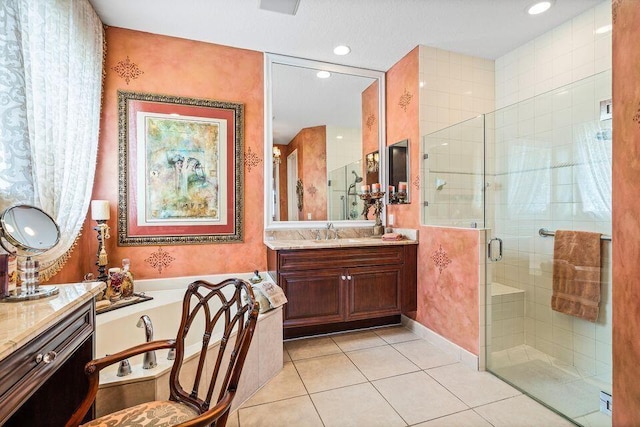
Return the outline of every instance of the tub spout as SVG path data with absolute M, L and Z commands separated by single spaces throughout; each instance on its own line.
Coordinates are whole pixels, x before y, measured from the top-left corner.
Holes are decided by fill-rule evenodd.
M 153 328 L 151 320 L 148 315 L 142 315 L 138 321 L 136 326 L 140 328 L 144 327 L 145 330 L 146 342 L 149 342 L 153 340 Z M 144 354 L 143 359 L 143 369 L 151 369 L 157 366 L 155 351 L 149 351 Z

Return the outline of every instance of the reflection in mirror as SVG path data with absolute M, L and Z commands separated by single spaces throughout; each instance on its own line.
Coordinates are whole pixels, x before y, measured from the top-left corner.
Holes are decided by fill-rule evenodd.
M 408 191 L 409 164 L 409 140 L 405 139 L 389 146 L 387 157 L 388 167 L 387 176 L 389 188 L 388 197 L 388 203 L 395 204 L 410 203 L 410 195 Z
M 266 226 L 291 226 L 290 221 L 304 221 L 307 226 L 321 226 L 309 222 L 318 221 L 324 227 L 327 221 L 346 221 L 352 223 L 362 219 L 362 200 L 357 196 L 362 184 L 368 183 L 369 178 L 365 154 L 379 150 L 384 121 L 380 88 L 384 89 L 384 73 L 276 55 L 267 55 L 266 133 L 265 153 L 273 159 L 265 165 L 265 176 L 271 177 L 271 182 L 265 183 L 266 195 Z M 318 78 L 318 70 L 329 71 L 329 78 Z M 376 173 L 374 183 L 382 179 Z

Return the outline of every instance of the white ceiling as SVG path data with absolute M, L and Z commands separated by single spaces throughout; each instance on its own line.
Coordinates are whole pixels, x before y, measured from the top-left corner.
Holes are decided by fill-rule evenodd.
M 465 54 L 495 59 L 602 1 L 598 0 L 556 0 L 549 12 L 536 16 L 528 16 L 525 9 L 535 0 L 301 0 L 295 16 L 260 9 L 258 0 L 89 0 L 104 23 L 108 25 L 250 49 L 386 71 L 417 45 L 422 44 Z M 338 44 L 348 44 L 352 49 L 352 53 L 344 57 L 333 55 L 333 47 Z
M 295 16 L 259 9 L 260 0 L 89 0 L 104 23 L 113 26 L 255 50 L 377 70 L 386 71 L 416 46 L 421 44 L 469 55 L 495 59 L 594 6 L 603 0 L 556 0 L 549 12 L 536 16 L 527 15 L 526 8 L 535 0 L 301 0 Z M 347 93 L 359 93 L 370 83 L 356 85 L 349 90 L 340 79 L 331 78 L 332 84 L 313 79 L 321 88 L 309 84 L 278 85 L 278 80 L 290 83 L 307 78 L 307 74 L 287 73 L 283 70 L 273 74 L 273 84 L 283 95 L 274 94 L 274 115 L 273 130 L 275 143 L 288 143 L 301 128 L 323 124 L 346 127 L 361 128 L 361 108 L 348 105 L 350 101 L 359 102 L 361 97 Z M 353 51 L 347 56 L 335 56 L 332 49 L 339 44 L 349 45 Z M 303 102 L 293 102 L 294 97 Z

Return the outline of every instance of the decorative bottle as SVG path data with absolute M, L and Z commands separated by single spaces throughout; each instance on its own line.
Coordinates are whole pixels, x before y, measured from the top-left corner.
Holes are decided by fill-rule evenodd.
M 121 274 L 122 274 L 122 298 L 131 298 L 134 294 L 134 280 L 132 272 L 130 270 L 130 259 L 126 258 L 122 260 L 123 266 Z
M 122 288 L 123 276 L 120 268 L 110 268 L 108 271 L 108 276 L 106 294 L 106 298 L 110 300 L 112 303 L 117 301 L 122 298 Z

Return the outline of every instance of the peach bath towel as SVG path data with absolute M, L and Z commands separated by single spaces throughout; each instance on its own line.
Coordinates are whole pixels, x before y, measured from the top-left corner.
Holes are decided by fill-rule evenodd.
M 600 293 L 601 259 L 601 233 L 557 230 L 555 234 L 554 249 L 553 278 L 553 291 L 551 305 L 553 310 L 595 322 L 597 321 L 599 311 Z

